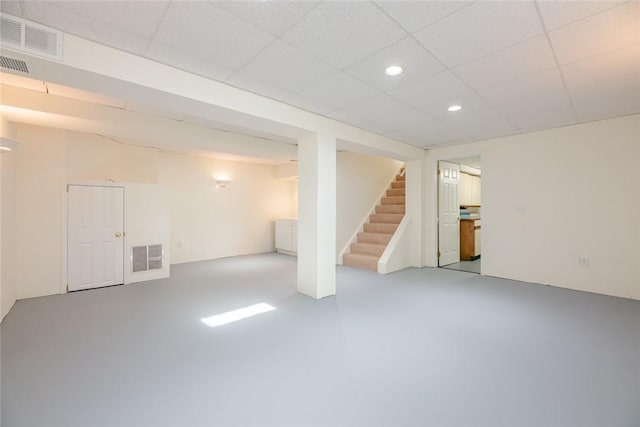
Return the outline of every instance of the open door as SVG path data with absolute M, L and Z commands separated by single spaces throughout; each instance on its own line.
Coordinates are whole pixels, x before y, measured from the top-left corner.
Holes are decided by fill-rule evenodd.
M 123 241 L 124 213 L 124 189 L 120 187 L 112 187 L 68 185 L 68 290 L 72 291 L 120 284 L 124 283 L 124 245 Z
M 440 161 L 438 171 L 438 266 L 443 266 L 458 262 L 460 261 L 460 229 L 459 225 L 460 217 L 458 193 L 458 187 L 460 176 L 460 166 L 449 162 Z

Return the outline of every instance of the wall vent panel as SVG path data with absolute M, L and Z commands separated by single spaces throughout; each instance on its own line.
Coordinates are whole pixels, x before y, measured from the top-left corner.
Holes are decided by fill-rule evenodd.
M 132 247 L 131 257 L 132 273 L 151 271 L 154 270 L 162 270 L 164 263 L 164 252 L 161 244 Z

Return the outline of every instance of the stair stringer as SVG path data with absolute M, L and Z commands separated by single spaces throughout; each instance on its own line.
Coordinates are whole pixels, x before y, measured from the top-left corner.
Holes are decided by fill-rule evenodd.
M 343 265 L 343 257 L 345 253 L 350 253 L 350 248 L 351 244 L 357 242 L 358 233 L 364 232 L 364 224 L 368 223 L 371 215 L 375 213 L 375 209 L 380 203 L 382 198 L 386 196 L 387 190 L 391 188 L 391 184 L 395 181 L 396 175 L 400 174 L 403 175 L 405 171 L 401 171 L 403 172 L 393 174 L 389 181 L 380 193 L 378 197 L 374 202 L 369 212 L 365 215 L 361 221 L 359 226 L 352 235 L 351 238 L 343 248 L 338 254 L 337 259 L 337 265 Z
M 410 261 L 412 238 L 411 234 L 407 232 L 411 221 L 408 215 L 405 215 L 392 237 L 378 261 L 377 271 L 381 274 L 386 274 L 406 268 L 411 266 Z

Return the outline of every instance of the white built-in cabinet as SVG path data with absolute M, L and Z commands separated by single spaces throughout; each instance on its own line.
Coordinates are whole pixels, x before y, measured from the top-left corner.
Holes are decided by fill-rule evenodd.
M 293 255 L 297 254 L 298 227 L 297 218 L 285 218 L 275 220 L 275 247 L 278 252 Z
M 464 173 L 460 173 L 460 179 L 458 188 L 459 204 L 462 206 L 481 206 L 481 178 L 478 176 L 468 174 L 463 172 Z

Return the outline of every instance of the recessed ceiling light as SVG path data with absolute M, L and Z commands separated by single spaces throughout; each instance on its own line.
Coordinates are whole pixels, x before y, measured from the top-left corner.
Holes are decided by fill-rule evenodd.
M 449 113 L 450 112 L 454 112 L 458 111 L 462 109 L 462 106 L 458 105 L 453 105 L 448 108 Z
M 397 65 L 392 65 L 394 66 L 390 66 L 385 69 L 385 74 L 391 76 L 395 76 L 400 74 L 403 72 L 403 68 L 402 67 Z

